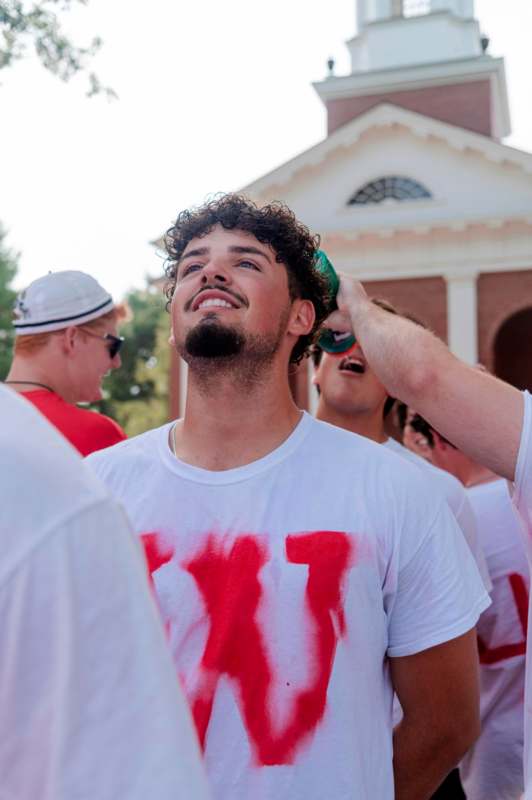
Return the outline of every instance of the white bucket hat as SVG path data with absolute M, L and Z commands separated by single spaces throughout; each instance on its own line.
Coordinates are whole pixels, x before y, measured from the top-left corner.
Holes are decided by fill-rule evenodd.
M 60 330 L 71 325 L 80 325 L 95 319 L 111 311 L 115 307 L 112 298 L 94 278 L 81 271 L 68 270 L 51 273 L 36 280 L 18 295 L 14 308 L 15 318 L 13 324 L 17 335 L 27 335 Z

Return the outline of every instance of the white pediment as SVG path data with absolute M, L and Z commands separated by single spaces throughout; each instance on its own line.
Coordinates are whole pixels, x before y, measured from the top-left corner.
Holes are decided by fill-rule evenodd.
M 382 104 L 335 131 L 331 136 L 243 189 L 245 193 L 261 202 L 281 199 L 313 230 L 327 237 L 344 236 L 352 239 L 373 234 L 380 237 L 391 237 L 397 233 L 414 232 L 425 233 L 433 229 L 461 232 L 469 226 L 497 227 L 511 220 L 532 224 L 532 155 L 503 145 L 489 138 L 389 104 Z M 401 176 L 420 183 L 430 191 L 430 199 L 392 200 L 362 205 L 348 205 L 349 198 L 364 185 L 385 176 Z

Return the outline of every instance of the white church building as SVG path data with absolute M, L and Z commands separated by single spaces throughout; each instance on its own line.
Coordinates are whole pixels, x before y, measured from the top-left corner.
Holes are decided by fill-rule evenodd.
M 337 268 L 360 277 L 370 295 L 382 297 L 419 318 L 447 341 L 454 352 L 469 363 L 479 362 L 521 388 L 532 388 L 532 155 L 501 144 L 511 130 L 503 59 L 491 57 L 474 12 L 474 0 L 357 0 L 358 34 L 347 43 L 351 58 L 351 74 L 338 76 L 333 73 L 314 87 L 327 110 L 328 128 L 326 139 L 241 190 L 260 203 L 282 199 L 313 232 L 321 233 L 323 248 Z M 304 362 L 292 383 L 300 407 L 311 408 L 315 401 L 308 377 L 309 364 Z M 173 413 L 179 413 L 184 381 L 177 368 L 173 370 Z

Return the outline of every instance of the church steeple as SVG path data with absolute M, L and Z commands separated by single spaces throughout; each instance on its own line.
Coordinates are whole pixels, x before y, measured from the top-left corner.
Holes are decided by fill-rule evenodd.
M 329 133 L 380 102 L 390 102 L 495 138 L 501 138 L 510 132 L 509 114 L 503 60 L 486 55 L 487 42 L 474 15 L 474 0 L 356 0 L 358 34 L 347 43 L 351 58 L 351 74 L 343 77 L 330 76 L 315 87 L 328 110 Z
M 446 61 L 461 58 L 472 58 L 482 55 L 481 35 L 478 22 L 474 17 L 473 0 L 357 0 L 358 35 L 347 44 L 351 54 L 352 72 L 394 68 L 408 65 Z
M 357 21 L 359 33 L 366 23 L 396 17 L 404 17 L 419 16 L 430 12 L 449 11 L 457 17 L 471 20 L 474 16 L 474 0 L 357 0 Z

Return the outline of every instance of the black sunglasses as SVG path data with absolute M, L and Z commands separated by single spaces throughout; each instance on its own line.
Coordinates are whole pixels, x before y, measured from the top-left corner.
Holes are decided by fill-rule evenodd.
M 108 333 L 102 336 L 92 332 L 86 328 L 80 328 L 88 335 L 108 342 L 107 348 L 111 359 L 113 359 L 119 352 L 124 342 L 124 337 L 117 337 L 112 334 Z

